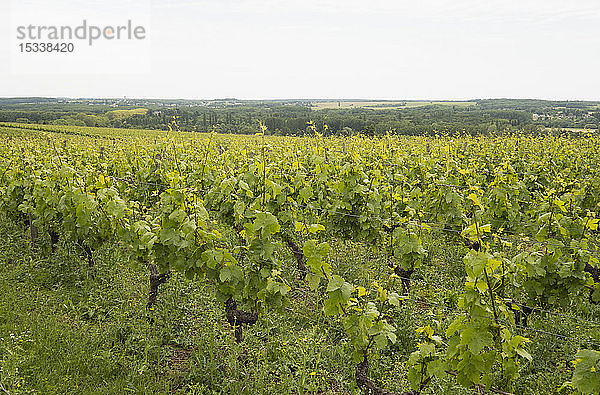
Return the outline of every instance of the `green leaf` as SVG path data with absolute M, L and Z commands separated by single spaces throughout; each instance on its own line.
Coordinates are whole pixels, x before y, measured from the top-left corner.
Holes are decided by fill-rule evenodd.
M 331 292 L 339 289 L 344 286 L 345 282 L 343 278 L 338 275 L 333 275 L 331 279 L 330 279 L 326 290 L 327 292 Z
M 379 334 L 374 337 L 375 343 L 378 349 L 383 350 L 387 345 L 388 339 L 386 335 L 382 333 Z
M 324 231 L 325 229 L 325 227 L 323 225 L 319 224 L 311 224 L 308 229 L 309 233 L 314 234 L 320 231 Z
M 230 266 L 224 266 L 220 271 L 220 273 L 219 278 L 221 282 L 226 282 L 231 280 L 233 276 L 233 273 Z
M 467 345 L 470 350 L 472 354 L 478 354 L 487 346 L 491 346 L 493 342 L 492 335 L 488 332 L 483 330 L 479 330 L 475 327 L 471 326 L 467 326 L 467 328 L 461 332 L 461 343 Z
M 296 221 L 295 224 L 295 231 L 298 232 L 302 232 L 305 227 L 303 223 L 301 222 Z
M 362 286 L 358 286 L 357 289 L 357 293 L 359 298 L 368 294 L 367 290 L 363 287 Z
M 327 316 L 337 315 L 341 313 L 340 303 L 341 301 L 340 292 L 330 292 L 327 298 L 324 303 L 324 311 Z
M 240 282 L 243 278 L 243 273 L 239 267 L 234 265 L 227 265 L 220 269 L 219 278 L 221 282 Z
M 446 337 L 450 337 L 451 336 L 457 331 L 462 328 L 463 325 L 462 318 L 457 318 L 450 324 L 446 330 Z
M 427 343 L 420 343 L 419 345 L 419 349 L 422 356 L 427 357 L 435 353 L 435 345 L 432 343 L 425 342 Z
M 180 209 L 176 209 L 170 214 L 168 218 L 179 223 L 180 223 L 184 220 L 187 215 L 184 211 Z
M 522 357 L 530 361 L 532 361 L 532 356 L 525 350 L 519 347 L 515 349 L 516 353 Z
M 319 285 L 320 281 L 322 277 L 319 275 L 311 273 L 307 273 L 305 278 L 311 290 L 316 291 Z
M 393 292 L 388 295 L 388 302 L 392 305 L 398 307 L 399 307 L 400 297 L 396 292 Z M 360 296 L 360 292 L 359 290 L 359 294 Z
M 472 278 L 476 278 L 480 276 L 485 268 L 490 257 L 487 253 L 480 251 L 476 251 L 472 250 L 465 256 L 464 260 L 467 274 Z
M 264 238 L 276 233 L 280 231 L 280 226 L 277 219 L 273 214 L 266 212 L 258 212 L 255 220 L 253 224 L 253 228 L 256 232 L 260 231 L 262 238 Z
M 326 242 L 317 244 L 317 240 L 307 240 L 303 246 L 303 253 L 307 259 L 306 263 L 314 274 L 322 274 L 323 272 L 328 275 L 331 270 L 330 265 L 324 261 L 328 255 L 330 247 Z
M 445 378 L 446 374 L 447 367 L 446 362 L 440 359 L 435 359 L 437 360 L 430 361 L 427 366 L 427 371 L 430 376 L 434 376 L 439 379 Z
M 223 258 L 223 254 L 221 251 L 215 250 L 207 250 L 202 253 L 201 257 L 202 259 L 209 268 L 215 269 L 221 262 Z
M 575 366 L 573 374 L 572 383 L 573 387 L 585 394 L 596 394 L 600 393 L 600 351 L 585 349 L 580 351 L 575 355 L 576 359 L 574 362 Z
M 483 207 L 478 197 L 478 196 L 473 193 L 471 193 L 468 195 L 468 199 L 472 201 L 474 205 L 479 206 L 477 207 L 483 208 Z
M 304 186 L 299 192 L 299 196 L 301 201 L 307 202 L 313 195 L 313 189 L 309 186 Z

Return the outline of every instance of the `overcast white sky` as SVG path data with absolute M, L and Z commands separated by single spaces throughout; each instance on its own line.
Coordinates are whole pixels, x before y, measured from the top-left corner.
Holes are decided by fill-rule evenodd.
M 407 99 L 531 98 L 600 100 L 600 0 L 430 0 L 412 1 L 304 0 L 300 1 L 258 0 L 0 0 L 0 96 L 138 97 L 161 98 L 354 98 Z M 83 19 L 99 24 L 119 24 L 131 20 L 146 27 L 148 37 L 143 42 L 129 43 L 100 42 L 87 49 L 79 42 L 74 54 L 19 54 L 15 26 L 33 23 L 44 25 L 62 24 L 79 25 Z

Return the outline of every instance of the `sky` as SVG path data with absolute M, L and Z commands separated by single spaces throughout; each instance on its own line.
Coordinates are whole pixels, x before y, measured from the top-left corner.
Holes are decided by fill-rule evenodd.
M 220 98 L 259 99 L 327 98 L 460 100 L 480 98 L 530 98 L 572 100 L 600 100 L 600 2 L 596 0 L 477 0 L 366 1 L 346 0 L 0 0 L 0 96 L 101 97 L 210 99 Z M 30 38 L 19 40 L 16 35 L 18 26 L 80 26 L 83 20 L 101 28 L 131 23 L 144 29 L 144 39 L 98 40 L 91 45 L 85 40 L 64 40 L 74 44 L 73 53 L 23 53 L 19 44 L 41 42 Z

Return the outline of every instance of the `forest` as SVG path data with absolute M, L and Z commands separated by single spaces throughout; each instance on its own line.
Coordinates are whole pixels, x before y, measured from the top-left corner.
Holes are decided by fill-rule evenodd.
M 12 122 L 76 126 L 170 130 L 243 134 L 256 134 L 258 121 L 263 122 L 270 133 L 277 135 L 298 135 L 310 130 L 314 126 L 321 135 L 348 135 L 359 134 L 371 136 L 381 136 L 388 133 L 405 135 L 466 134 L 474 135 L 500 133 L 510 131 L 545 132 L 550 130 L 575 129 L 597 130 L 600 122 L 600 102 L 503 99 L 475 100 L 468 102 L 443 102 L 409 101 L 397 102 L 373 101 L 373 105 L 368 105 L 369 101 L 348 101 L 338 101 L 339 107 L 318 107 L 324 100 L 239 100 L 235 99 L 203 100 L 100 99 L 5 98 L 0 100 L 0 122 Z

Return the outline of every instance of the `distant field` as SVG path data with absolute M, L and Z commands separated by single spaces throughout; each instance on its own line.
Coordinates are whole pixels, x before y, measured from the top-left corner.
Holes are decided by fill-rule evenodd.
M 110 118 L 123 119 L 128 118 L 135 115 L 144 115 L 149 111 L 145 108 L 138 108 L 134 109 L 123 109 L 108 111 L 106 115 Z
M 416 107 L 420 107 L 432 105 L 441 105 L 465 107 L 475 105 L 475 102 L 433 101 L 349 101 L 345 100 L 343 101 L 332 101 L 316 102 L 312 103 L 313 109 L 318 110 L 326 109 L 353 108 L 387 109 L 394 109 Z
M 560 129 L 572 132 L 579 132 L 583 133 L 596 132 L 599 130 L 597 129 L 593 129 L 575 128 L 560 128 Z M 553 128 L 546 128 L 546 130 L 550 130 Z

